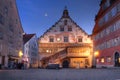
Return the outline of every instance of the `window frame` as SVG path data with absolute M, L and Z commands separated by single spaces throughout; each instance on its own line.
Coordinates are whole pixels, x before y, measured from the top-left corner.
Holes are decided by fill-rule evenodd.
M 69 37 L 68 36 L 64 36 L 64 42 L 69 42 Z

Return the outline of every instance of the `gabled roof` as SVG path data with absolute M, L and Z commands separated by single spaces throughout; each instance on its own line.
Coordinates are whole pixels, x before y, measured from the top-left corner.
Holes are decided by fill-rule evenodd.
M 48 31 L 50 31 L 53 26 L 54 28 L 57 23 L 58 25 L 58 21 L 59 23 L 61 19 L 66 18 L 70 19 L 79 29 L 87 35 L 89 35 L 78 25 L 77 24 L 77 23 L 73 21 L 71 17 L 69 16 L 69 12 L 67 8 L 66 6 L 65 9 L 63 11 L 62 17 L 53 25 L 52 26 L 52 27 L 51 27 L 44 32 L 43 35 L 41 35 L 39 39 L 45 35 Z
M 23 36 L 23 40 L 24 44 L 30 40 L 35 34 L 24 34 Z

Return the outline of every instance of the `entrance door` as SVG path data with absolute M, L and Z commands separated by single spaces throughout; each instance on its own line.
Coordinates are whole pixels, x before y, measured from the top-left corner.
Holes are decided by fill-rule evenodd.
M 85 68 L 85 59 L 81 59 L 80 62 L 80 68 Z
M 66 60 L 64 62 L 63 60 L 62 67 L 65 68 L 69 68 L 69 62 L 70 61 Z
M 5 56 L 2 56 L 2 65 L 6 64 L 5 63 Z
M 117 51 L 115 54 L 115 67 L 116 67 L 120 66 L 119 57 L 119 53 Z

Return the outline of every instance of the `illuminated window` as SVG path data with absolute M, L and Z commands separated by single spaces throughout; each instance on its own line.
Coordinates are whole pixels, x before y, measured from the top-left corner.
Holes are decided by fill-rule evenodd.
M 99 59 L 96 59 L 96 62 L 99 63 Z
M 111 62 L 112 58 L 111 60 L 111 57 L 107 57 L 107 62 Z
M 61 39 L 59 38 L 57 38 L 58 43 Z
M 101 63 L 104 63 L 105 61 L 105 59 L 103 58 L 101 58 Z
M 47 54 L 49 51 L 50 50 L 46 50 Z
M 68 42 L 69 41 L 68 36 L 64 36 L 64 42 Z

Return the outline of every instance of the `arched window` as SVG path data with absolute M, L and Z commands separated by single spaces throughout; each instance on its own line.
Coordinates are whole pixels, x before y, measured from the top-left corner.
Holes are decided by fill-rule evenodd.
M 115 66 L 120 66 L 120 55 L 117 51 L 114 56 Z

